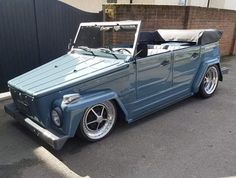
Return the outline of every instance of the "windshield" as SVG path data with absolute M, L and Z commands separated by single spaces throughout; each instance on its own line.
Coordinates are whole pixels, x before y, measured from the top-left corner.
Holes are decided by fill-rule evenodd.
M 129 22 L 109 22 L 87 23 L 81 23 L 75 39 L 73 49 L 79 51 L 84 54 L 91 55 L 100 55 L 108 57 L 116 58 L 116 59 L 129 56 L 133 56 L 136 44 L 137 39 L 137 35 L 139 31 L 140 25 L 140 21 L 135 21 Z

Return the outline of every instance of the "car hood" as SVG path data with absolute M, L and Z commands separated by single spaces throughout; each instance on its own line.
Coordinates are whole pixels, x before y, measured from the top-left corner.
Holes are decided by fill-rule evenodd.
M 128 64 L 123 61 L 125 60 L 121 60 L 96 56 L 83 55 L 75 53 L 69 53 L 56 59 L 35 69 L 28 72 L 13 79 L 8 82 L 9 86 L 15 88 L 32 96 L 36 96 L 48 93 L 48 92 L 52 91 L 83 82 L 87 81 L 89 79 L 95 78 L 99 76 L 116 70 L 128 65 Z

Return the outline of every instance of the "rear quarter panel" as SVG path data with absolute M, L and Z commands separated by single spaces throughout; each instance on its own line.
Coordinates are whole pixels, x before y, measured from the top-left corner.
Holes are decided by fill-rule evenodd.
M 219 42 L 215 42 L 217 43 L 208 44 L 203 46 L 201 46 L 201 53 L 200 55 L 201 59 L 201 63 L 197 73 L 194 79 L 192 87 L 192 91 L 195 93 L 197 93 L 199 89 L 199 87 L 204 76 L 209 66 L 220 63 L 220 53 Z M 218 71 L 221 72 L 221 70 Z

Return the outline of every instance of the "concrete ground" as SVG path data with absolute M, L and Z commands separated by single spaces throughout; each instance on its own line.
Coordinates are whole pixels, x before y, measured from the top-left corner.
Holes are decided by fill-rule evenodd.
M 123 122 L 118 124 L 112 134 L 104 140 L 92 144 L 83 142 L 76 138 L 69 140 L 61 151 L 56 152 L 51 149 L 30 132 L 16 122 L 3 112 L 3 105 L 10 101 L 1 102 L 0 107 L 0 177 L 22 177 L 26 178 L 49 177 L 81 177 L 88 176 L 94 178 L 106 178 L 110 177 L 133 178 L 161 177 L 166 178 L 204 178 L 227 177 L 236 176 L 236 58 L 230 58 L 223 61 L 223 65 L 230 68 L 230 73 L 224 77 L 224 83 L 220 83 L 216 94 L 211 98 L 205 100 L 194 97 L 188 99 L 134 123 L 129 125 Z

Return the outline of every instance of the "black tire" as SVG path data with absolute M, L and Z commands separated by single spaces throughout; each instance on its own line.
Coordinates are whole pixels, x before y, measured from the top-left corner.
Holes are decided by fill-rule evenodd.
M 82 119 L 81 119 L 78 132 L 80 137 L 81 137 L 86 140 L 91 142 L 95 142 L 100 140 L 104 138 L 110 134 L 114 127 L 117 119 L 117 110 L 114 103 L 110 101 L 104 101 L 106 102 L 96 104 L 91 107 L 87 108 Z
M 215 92 L 217 88 L 219 81 L 219 69 L 217 65 L 213 65 L 208 68 L 206 73 L 203 79 L 199 88 L 199 90 L 198 95 L 202 97 L 203 98 L 208 98 L 212 96 Z

